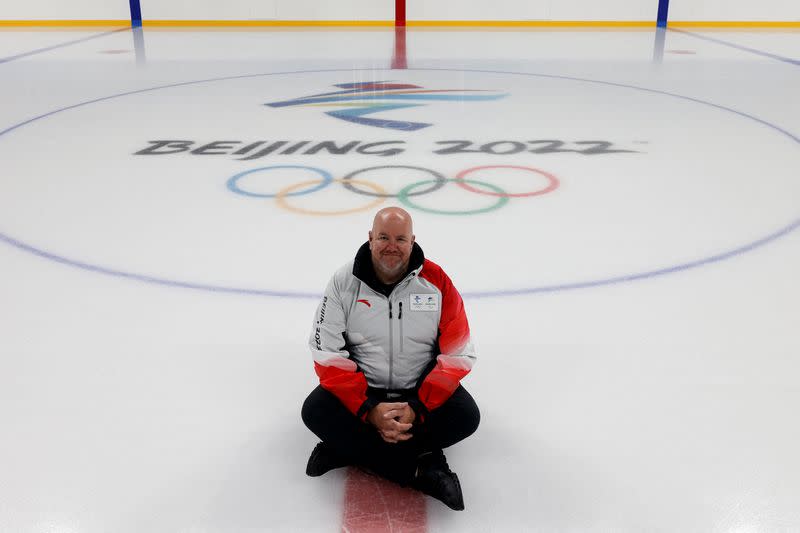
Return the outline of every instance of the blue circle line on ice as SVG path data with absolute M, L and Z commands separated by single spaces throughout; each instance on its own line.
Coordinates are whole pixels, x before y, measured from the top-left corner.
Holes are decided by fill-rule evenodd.
M 786 235 L 800 227 L 800 217 L 763 237 L 733 249 L 688 262 L 663 268 L 600 279 L 516 289 L 464 292 L 463 296 L 469 298 L 497 297 L 563 291 L 635 281 L 687 270 L 726 260 L 751 251 Z M 144 282 L 175 287 L 222 293 L 232 293 L 246 295 L 292 298 L 318 298 L 321 294 L 293 291 L 283 291 L 220 286 L 210 284 L 194 283 L 123 271 L 87 263 L 52 253 L 26 243 L 0 232 L 0 241 L 18 249 L 52 261 L 88 271 Z M 800 138 L 781 127 L 749 114 L 721 105 L 691 97 L 654 89 L 606 81 L 555 75 L 490 70 L 421 68 L 403 71 L 455 72 L 537 77 L 616 87 L 676 98 L 682 100 L 712 107 L 754 121 L 787 137 L 795 143 L 800 145 Z M 183 82 L 130 91 L 95 99 L 57 109 L 19 123 L 0 131 L 0 137 L 31 123 L 70 110 L 96 103 L 132 95 L 166 89 L 223 81 L 282 75 L 366 71 L 374 72 L 374 69 L 325 69 L 321 70 L 290 71 L 232 76 Z
M 241 172 L 233 176 L 227 181 L 226 185 L 229 190 L 235 193 L 258 198 L 274 198 L 277 194 L 255 193 L 243 190 L 238 185 L 238 180 L 248 175 L 266 170 L 281 169 L 301 169 L 310 170 L 318 174 L 322 177 L 320 183 L 307 189 L 286 194 L 286 196 L 295 196 L 308 194 L 324 188 L 333 181 L 333 176 L 325 170 L 314 167 L 298 165 L 277 165 L 268 167 L 262 167 Z

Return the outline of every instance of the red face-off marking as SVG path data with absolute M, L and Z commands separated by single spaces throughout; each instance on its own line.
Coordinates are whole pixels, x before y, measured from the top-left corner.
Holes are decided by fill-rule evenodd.
M 427 533 L 427 519 L 425 499 L 423 494 L 408 488 L 404 488 L 376 476 L 369 475 L 356 468 L 349 468 L 347 477 L 342 531 L 348 533 L 383 533 L 387 532 L 420 533 Z

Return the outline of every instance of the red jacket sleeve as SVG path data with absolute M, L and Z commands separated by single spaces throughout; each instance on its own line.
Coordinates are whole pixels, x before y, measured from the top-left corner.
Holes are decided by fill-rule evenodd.
M 335 277 L 329 283 L 322 300 L 318 306 L 309 340 L 309 344 L 314 362 L 314 366 L 322 387 L 335 395 L 350 412 L 363 419 L 371 405 L 366 394 L 368 386 L 366 378 L 351 359 L 345 348 L 344 334 L 345 330 L 345 319 Z
M 438 341 L 440 352 L 436 359 L 436 365 L 421 383 L 418 394 L 421 402 L 427 410 L 432 410 L 442 405 L 452 394 L 459 385 L 461 379 L 469 373 L 476 359 L 475 351 L 470 338 L 470 330 L 462 299 L 460 295 L 445 272 L 436 264 L 426 258 L 420 277 L 430 282 L 441 291 L 441 312 L 439 324 Z

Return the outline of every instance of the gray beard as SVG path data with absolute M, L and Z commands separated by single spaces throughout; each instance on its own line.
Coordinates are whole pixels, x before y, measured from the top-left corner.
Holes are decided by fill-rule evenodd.
M 388 268 L 379 261 L 377 265 L 376 264 L 376 269 L 381 276 L 389 278 L 394 278 L 406 270 L 408 266 L 408 263 L 403 264 L 403 262 L 396 267 L 392 268 Z

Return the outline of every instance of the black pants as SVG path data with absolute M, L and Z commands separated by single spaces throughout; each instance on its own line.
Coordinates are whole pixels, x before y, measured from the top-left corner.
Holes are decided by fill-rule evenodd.
M 464 439 L 476 431 L 480 420 L 480 413 L 472 396 L 460 385 L 443 405 L 429 413 L 422 424 L 415 424 L 411 430 L 413 437 L 409 440 L 396 443 L 386 443 L 373 426 L 358 419 L 330 392 L 318 386 L 306 399 L 302 408 L 302 418 L 306 426 L 342 458 L 351 464 L 363 466 L 388 479 L 404 485 L 410 482 L 416 470 L 417 457 L 423 453 L 448 447 Z M 403 401 L 402 398 L 384 399 L 389 402 Z

